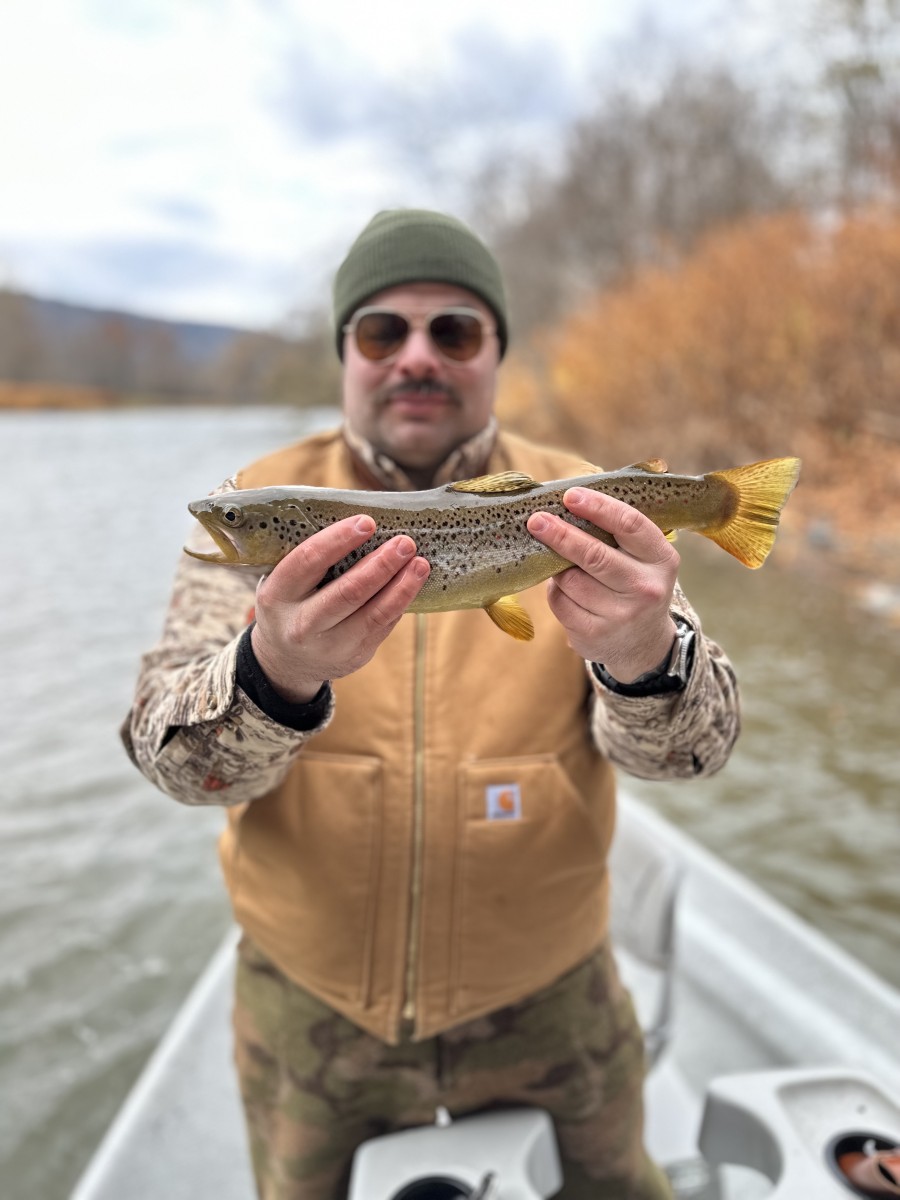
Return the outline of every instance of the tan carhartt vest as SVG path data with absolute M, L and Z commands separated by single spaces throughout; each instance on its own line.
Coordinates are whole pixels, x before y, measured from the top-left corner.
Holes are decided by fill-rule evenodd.
M 605 861 L 614 821 L 614 772 L 590 741 L 588 722 L 590 687 L 584 664 L 567 646 L 565 635 L 549 611 L 543 584 L 520 597 L 535 622 L 535 641 L 522 644 L 504 635 L 481 610 L 404 617 L 367 666 L 334 684 L 336 711 L 330 726 L 311 740 L 282 784 L 274 792 L 230 812 L 219 850 L 237 920 L 259 947 L 295 982 L 388 1043 L 410 1035 L 420 1039 L 529 995 L 586 958 L 605 933 L 607 893 Z M 340 434 L 317 435 L 258 462 L 239 476 L 243 488 L 285 483 L 358 488 L 361 480 Z M 579 459 L 502 435 L 488 470 L 520 469 L 540 480 L 567 477 L 583 467 Z

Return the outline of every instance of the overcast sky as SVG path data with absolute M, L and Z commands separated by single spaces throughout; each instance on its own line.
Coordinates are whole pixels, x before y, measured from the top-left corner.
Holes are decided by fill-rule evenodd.
M 4 0 L 0 27 L 0 283 L 45 296 L 171 317 L 266 327 L 322 295 L 347 244 L 376 209 L 390 205 L 421 205 L 453 210 L 462 202 L 452 163 L 472 163 L 483 145 L 529 147 L 537 157 L 551 157 L 567 124 L 587 106 L 614 48 L 649 24 L 668 43 L 717 45 L 735 34 L 735 7 L 752 17 L 768 0 L 683 0 L 676 19 L 662 0 L 563 0 L 528 5 L 521 0 L 462 0 L 436 5 L 414 0 L 366 5 L 365 0 Z M 740 32 L 752 41 L 752 21 L 744 20 Z

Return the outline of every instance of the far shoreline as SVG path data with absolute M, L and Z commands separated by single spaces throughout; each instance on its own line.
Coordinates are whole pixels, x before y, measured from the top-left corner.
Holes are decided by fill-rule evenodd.
M 780 558 L 786 567 L 813 580 L 823 573 L 849 597 L 855 608 L 892 629 L 900 632 L 900 536 L 884 518 L 891 505 L 890 486 L 881 506 L 875 506 L 853 506 L 847 491 L 836 496 L 837 487 L 812 484 L 804 487 L 802 482 L 785 515 Z M 0 413 L 127 411 L 183 407 L 224 408 L 247 407 L 247 403 L 207 394 L 168 395 L 124 393 L 114 389 L 50 382 L 24 383 L 0 381 Z M 869 442 L 877 441 L 878 470 L 874 470 L 873 447 L 870 443 L 864 472 L 856 462 L 850 476 L 856 479 L 900 479 L 900 443 L 892 438 L 870 438 Z M 849 464 L 843 463 L 834 480 L 845 478 Z M 284 401 L 278 407 L 294 407 Z

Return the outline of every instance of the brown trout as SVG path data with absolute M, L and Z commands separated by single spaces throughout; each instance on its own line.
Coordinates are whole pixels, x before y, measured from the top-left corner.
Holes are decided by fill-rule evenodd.
M 613 546 L 613 536 L 568 512 L 563 503 L 564 492 L 575 486 L 602 492 L 637 508 L 670 537 L 683 528 L 705 535 L 750 568 L 762 566 L 773 544 L 781 510 L 798 480 L 800 461 L 795 458 L 780 458 L 696 476 L 671 474 L 660 459 L 620 469 L 541 483 L 516 471 L 484 476 L 424 491 L 379 492 L 291 486 L 232 491 L 190 503 L 189 508 L 220 549 L 216 552 L 185 551 L 206 562 L 270 569 L 307 538 L 344 517 L 368 513 L 378 526 L 369 541 L 330 569 L 322 583 L 341 575 L 366 554 L 400 533 L 409 535 L 431 567 L 431 574 L 410 609 L 416 613 L 483 608 L 500 628 L 521 641 L 534 637 L 532 622 L 514 595 L 573 565 L 537 541 L 526 529 L 527 517 L 539 510 L 552 513 Z

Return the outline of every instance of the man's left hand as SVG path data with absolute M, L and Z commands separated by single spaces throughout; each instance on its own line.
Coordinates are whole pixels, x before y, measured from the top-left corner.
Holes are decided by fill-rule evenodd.
M 585 488 L 571 488 L 562 499 L 571 513 L 612 534 L 618 546 L 611 546 L 546 511 L 533 514 L 526 523 L 532 535 L 575 565 L 549 580 L 548 598 L 551 609 L 567 632 L 572 649 L 586 660 L 601 663 L 616 680 L 626 684 L 658 666 L 672 646 L 677 629 L 669 612 L 681 557 L 658 527 L 636 509 L 616 499 Z

